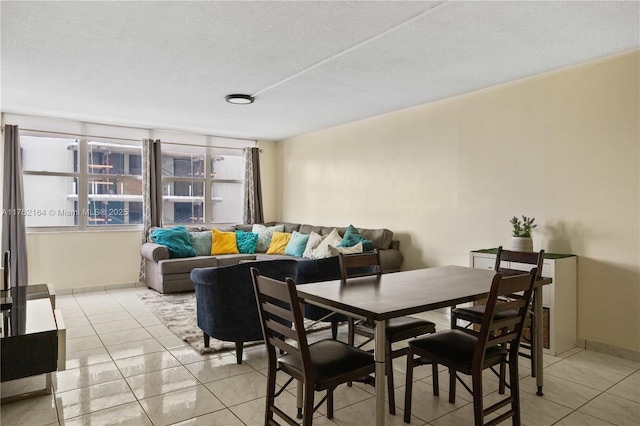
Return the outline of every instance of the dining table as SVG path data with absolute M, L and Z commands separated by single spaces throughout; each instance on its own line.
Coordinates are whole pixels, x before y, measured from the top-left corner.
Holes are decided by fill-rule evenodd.
M 375 325 L 374 343 L 376 425 L 381 426 L 385 424 L 385 322 L 390 319 L 429 311 L 484 299 L 489 294 L 495 271 L 451 265 L 446 266 L 418 269 L 350 279 L 318 282 L 298 286 L 297 291 L 301 302 L 320 306 Z M 535 373 L 538 390 L 537 395 L 542 395 L 543 376 L 542 367 L 542 285 L 552 283 L 550 278 L 541 278 L 536 281 L 534 289 L 534 321 Z

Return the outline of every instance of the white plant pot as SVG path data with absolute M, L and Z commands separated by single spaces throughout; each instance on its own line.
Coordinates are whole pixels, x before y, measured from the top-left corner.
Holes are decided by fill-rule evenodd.
M 531 237 L 512 237 L 511 242 L 511 250 L 515 251 L 528 252 L 533 252 L 533 242 Z

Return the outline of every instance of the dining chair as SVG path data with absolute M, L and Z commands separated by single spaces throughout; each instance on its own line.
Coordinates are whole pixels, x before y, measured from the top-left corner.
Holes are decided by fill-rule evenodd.
M 435 332 L 436 328 L 433 322 L 415 317 L 405 316 L 387 320 L 385 328 L 385 365 L 387 380 L 390 414 L 395 415 L 395 398 L 392 359 L 407 355 L 407 347 L 393 350 L 393 343 L 426 334 Z M 342 273 L 342 280 L 346 283 L 348 279 L 366 276 L 380 276 L 383 272 L 379 252 L 376 250 L 368 252 L 351 254 L 338 254 Z M 348 344 L 354 345 L 356 334 L 368 339 L 357 347 L 361 347 L 374 339 L 375 326 L 363 321 L 355 321 L 351 317 L 348 322 Z
M 314 411 L 327 400 L 327 418 L 333 418 L 333 392 L 337 385 L 369 376 L 375 369 L 374 358 L 372 354 L 339 341 L 331 339 L 322 340 L 309 344 L 305 330 L 301 305 L 297 294 L 295 282 L 290 278 L 281 281 L 261 276 L 258 269 L 252 267 L 251 272 L 268 357 L 267 390 L 265 417 L 265 425 L 279 425 L 274 416 L 275 414 L 291 425 L 297 425 L 296 421 L 275 405 L 275 400 L 294 379 L 302 383 L 304 389 L 303 408 L 298 410 L 298 418 L 302 417 L 304 426 L 311 425 Z M 276 392 L 276 374 L 279 370 L 292 377 Z M 314 408 L 314 392 L 326 390 L 326 395 Z M 276 348 L 280 350 L 281 356 L 276 356 Z
M 457 380 L 473 395 L 474 421 L 476 426 L 484 424 L 485 417 L 509 405 L 509 410 L 498 412 L 496 416 L 485 424 L 492 425 L 499 423 L 511 417 L 514 425 L 520 425 L 520 412 L 518 362 L 519 345 L 538 269 L 534 268 L 530 273 L 504 277 L 502 273 L 498 273 L 494 276 L 478 334 L 470 334 L 463 327 L 456 325 L 451 329 L 438 332 L 409 342 L 407 360 L 404 421 L 410 423 L 412 401 L 413 367 L 421 364 L 421 359 L 425 359 L 433 365 L 441 364 L 449 369 L 449 403 L 455 403 Z M 483 370 L 502 363 L 509 365 L 509 395 L 485 409 L 483 403 L 483 389 L 482 374 Z M 459 378 L 458 373 L 471 376 L 472 382 L 471 388 Z M 433 386 L 435 394 L 438 384 L 438 369 L 434 368 Z M 521 298 L 501 300 L 501 297 L 522 292 Z M 516 312 L 516 314 L 500 315 L 506 312 Z
M 500 246 L 497 250 L 496 259 L 494 270 L 509 275 L 527 273 L 533 268 L 537 268 L 537 274 L 536 279 L 540 279 L 544 258 L 544 249 L 537 252 L 525 252 L 505 250 Z M 520 355 L 531 360 L 532 377 L 536 377 L 536 369 L 534 353 L 535 349 L 533 336 L 535 335 L 535 319 L 533 310 L 530 306 L 526 319 L 525 327 L 529 327 L 529 336 L 523 336 L 520 346 L 528 350 L 528 352 L 520 352 Z M 463 307 L 452 309 L 451 314 L 451 323 L 452 327 L 458 320 L 468 321 L 467 327 L 481 323 L 485 308 L 483 304 L 470 307 Z M 517 298 L 521 295 L 515 294 L 505 296 L 509 298 Z M 510 262 L 510 268 L 503 267 L 503 262 Z M 501 394 L 504 391 L 503 380 L 502 378 L 500 390 Z M 502 366 L 500 376 L 504 379 L 504 366 Z M 531 307 L 535 302 L 535 294 L 532 298 Z M 508 315 L 511 313 L 507 312 L 502 315 Z

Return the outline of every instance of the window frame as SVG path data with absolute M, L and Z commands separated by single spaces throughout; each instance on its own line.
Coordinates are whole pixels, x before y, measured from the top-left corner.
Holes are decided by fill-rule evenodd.
M 82 213 L 91 209 L 89 202 L 90 198 L 89 189 L 90 182 L 95 179 L 105 179 L 105 174 L 89 173 L 89 144 L 93 142 L 99 142 L 100 136 L 83 136 L 70 133 L 54 133 L 26 131 L 20 130 L 20 136 L 41 138 L 71 139 L 77 141 L 77 172 L 66 172 L 39 170 L 22 170 L 23 176 L 57 177 L 68 177 L 77 180 L 76 195 L 76 211 L 77 224 L 71 225 L 27 226 L 28 233 L 49 232 L 94 232 L 143 230 L 143 223 L 108 225 L 93 225 L 89 223 L 89 214 Z M 111 177 L 132 181 L 138 181 L 142 184 L 142 175 L 115 174 Z M 103 137 L 103 139 L 110 139 L 128 144 L 139 143 L 142 156 L 142 141 L 139 142 L 122 138 Z M 144 215 L 144 194 L 141 195 L 142 210 Z M 25 211 L 29 210 L 29 206 L 25 206 Z M 86 209 L 79 208 L 86 205 Z

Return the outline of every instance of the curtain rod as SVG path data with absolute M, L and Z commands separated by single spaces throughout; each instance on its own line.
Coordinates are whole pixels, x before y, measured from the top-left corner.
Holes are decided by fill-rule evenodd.
M 75 136 L 83 138 L 88 138 L 105 139 L 123 141 L 141 142 L 141 139 L 121 138 L 115 137 L 101 136 L 81 134 L 69 132 L 61 132 L 38 130 L 35 129 L 19 128 L 19 130 L 30 132 L 60 135 Z M 162 143 L 177 145 L 199 147 L 216 148 L 223 149 L 240 150 L 244 150 L 244 148 L 207 145 L 192 144 L 177 142 L 173 142 L 169 141 L 161 140 L 161 144 Z M 234 139 L 237 140 L 251 141 L 252 140 L 240 139 Z M 254 144 L 257 145 L 257 141 L 253 141 Z M 209 137 L 211 136 L 204 135 L 203 136 Z

